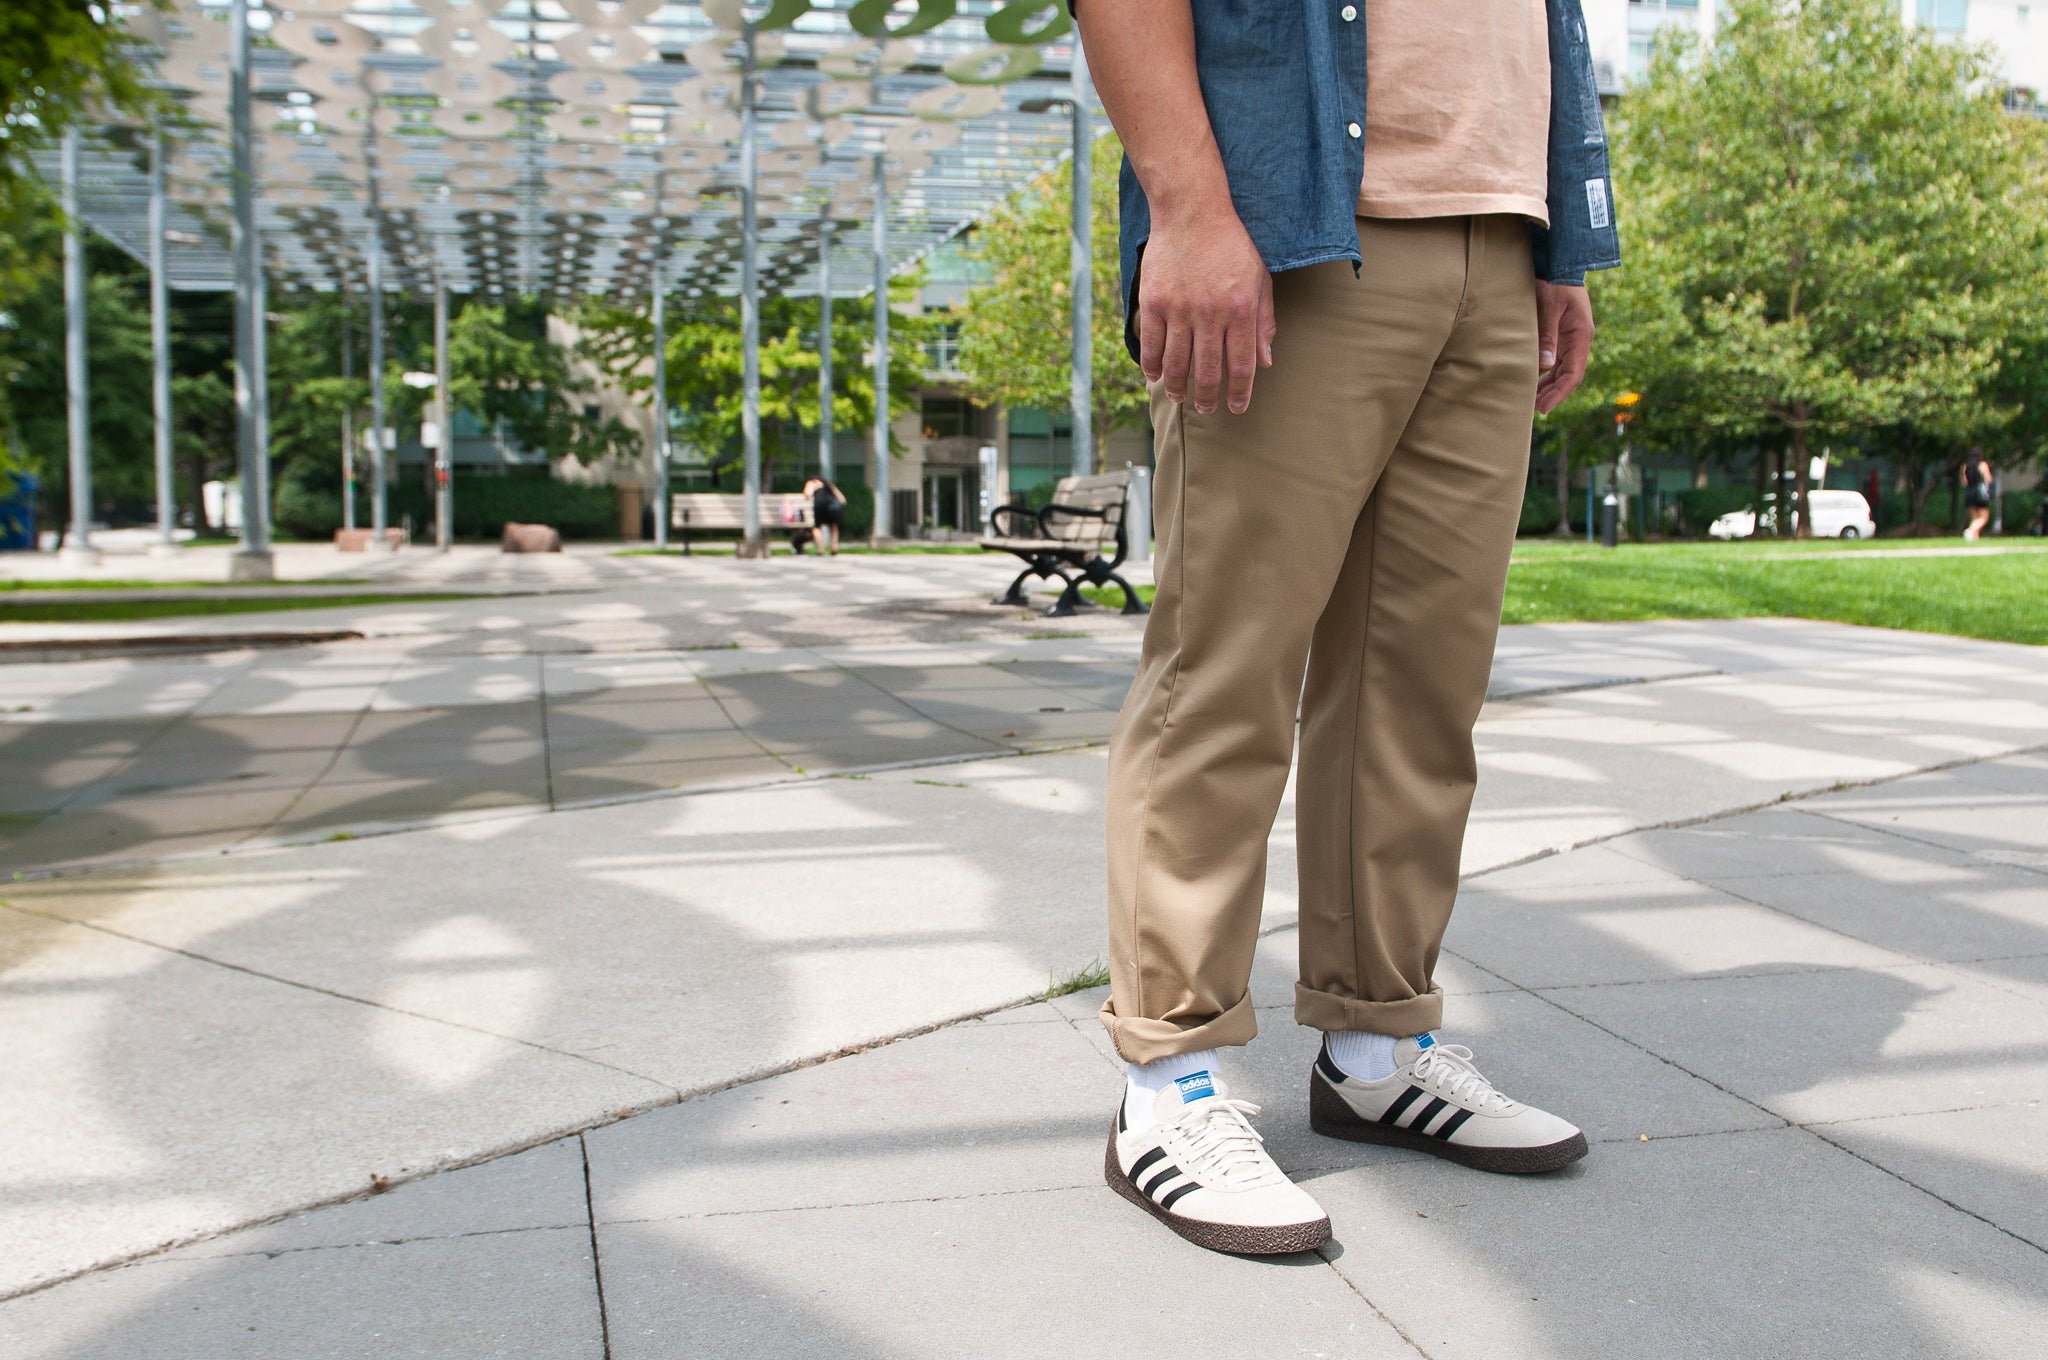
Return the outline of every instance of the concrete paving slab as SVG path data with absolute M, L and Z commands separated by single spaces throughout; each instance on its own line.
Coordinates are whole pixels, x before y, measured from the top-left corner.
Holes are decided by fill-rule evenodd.
M 1488 1177 L 1429 1158 L 1385 1165 L 1374 1174 L 1322 1176 L 1311 1184 L 1339 1225 L 1335 1266 L 1433 1358 L 1710 1357 L 1815 1354 L 1873 1357 L 2021 1357 L 2033 1354 L 2048 1313 L 2048 1257 L 1798 1129 L 1603 1145 L 1568 1172 L 1550 1177 Z
M 450 1356 L 502 1357 L 506 1360 L 601 1360 L 605 1353 L 588 1228 L 582 1226 L 233 1257 L 170 1257 L 100 1274 L 53 1291 L 0 1303 L 0 1349 L 26 1360 L 271 1360 L 281 1357 L 374 1356 L 381 1360 L 445 1360 Z
M 0 1294 L 117 1258 L 363 1190 L 375 1174 L 398 1179 L 464 1157 L 537 1139 L 595 1110 L 644 1104 L 667 1088 L 588 1061 L 406 1012 L 403 979 L 386 986 L 381 1003 L 350 1000 L 87 929 L 0 909 L 0 1033 L 36 1035 L 0 1069 L 0 1137 L 8 1148 L 8 1195 L 0 1207 Z
M 1796 1122 L 1850 1119 L 1980 1106 L 2017 1098 L 2048 1098 L 2048 1036 L 2040 1003 L 1936 964 L 1889 969 L 1839 969 L 1559 989 L 1542 993 L 1561 1006 L 1735 1094 Z
M 2028 871 L 1917 844 L 1879 855 L 1876 851 L 1860 855 L 1857 872 L 1720 878 L 1722 890 L 1839 932 L 1921 958 L 1956 961 L 2048 953 L 2048 880 Z
M 1103 1139 L 1122 1089 L 1121 1071 L 1066 1023 L 967 1024 L 708 1096 L 586 1134 L 593 1214 L 602 1223 L 905 1200 L 979 1196 L 1068 1185 L 1099 1169 Z M 990 1082 L 1034 1093 L 1027 1110 L 989 1102 Z M 986 1073 L 985 1080 L 962 1080 L 962 1073 Z
M 1897 967 L 1916 959 L 1673 875 L 1660 882 L 1503 892 L 1465 892 L 1460 895 L 1447 943 L 1461 954 L 1520 987 L 1539 988 L 1640 981 L 1651 978 L 1809 970 L 1831 967 Z
M 1100 1185 L 1099 1156 L 1080 1186 L 1015 1194 L 605 1225 L 598 1229 L 613 1360 L 679 1356 L 681 1338 L 721 1337 L 735 1354 L 787 1357 L 1026 1360 L 1059 1353 L 1234 1360 L 1245 1355 L 1411 1359 L 1416 1353 L 1317 1257 L 1237 1258 L 1193 1250 Z
M 2048 1199 L 2042 1183 L 2048 1178 L 2048 1105 L 2039 1100 L 2023 1100 L 1977 1108 L 1814 1125 L 1815 1132 L 1935 1196 L 1984 1219 L 2041 1250 L 2048 1251 Z

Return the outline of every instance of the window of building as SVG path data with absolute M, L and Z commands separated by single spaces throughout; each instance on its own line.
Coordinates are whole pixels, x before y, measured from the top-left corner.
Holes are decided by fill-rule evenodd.
M 958 362 L 961 326 L 958 321 L 947 321 L 939 324 L 936 335 L 924 345 L 926 364 L 929 369 L 942 373 L 959 372 Z
M 972 405 L 965 398 L 942 396 L 925 396 L 921 403 L 921 423 L 924 436 L 927 440 L 970 434 L 976 430 Z
M 1967 27 L 1968 0 L 1918 0 L 1918 21 L 1920 26 L 1934 29 L 1939 32 L 1956 33 L 1964 32 Z

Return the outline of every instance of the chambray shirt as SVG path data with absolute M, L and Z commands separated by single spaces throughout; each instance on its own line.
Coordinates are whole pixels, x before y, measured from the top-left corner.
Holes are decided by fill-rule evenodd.
M 1362 264 L 1356 212 L 1363 172 L 1367 97 L 1366 26 L 1362 0 L 1192 0 L 1198 77 L 1236 210 L 1269 269 L 1277 272 L 1340 259 Z M 1580 0 L 1546 0 L 1552 87 L 1548 141 L 1547 204 L 1550 226 L 1530 226 L 1536 275 L 1549 282 L 1578 284 L 1587 271 L 1620 265 L 1605 134 Z M 1121 172 L 1121 258 L 1127 345 L 1136 356 L 1136 295 L 1141 254 L 1150 232 L 1149 206 L 1127 157 Z

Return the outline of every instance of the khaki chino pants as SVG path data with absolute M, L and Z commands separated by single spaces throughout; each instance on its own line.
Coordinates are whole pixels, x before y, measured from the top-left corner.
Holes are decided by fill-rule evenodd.
M 1202 415 L 1155 390 L 1157 593 L 1138 672 L 1111 739 L 1107 817 L 1111 994 L 1102 1016 L 1121 1055 L 1132 1063 L 1249 1040 L 1256 1033 L 1249 981 L 1264 892 L 1267 845 L 1299 735 L 1300 974 L 1295 1017 L 1314 1028 L 1411 1035 L 1441 1024 L 1441 992 L 1432 975 L 1456 892 L 1461 846 L 1477 773 L 1471 732 L 1484 699 L 1526 471 L 1537 370 L 1537 324 L 1530 247 L 1520 218 L 1361 219 L 1362 277 L 1343 261 L 1276 274 L 1274 366 L 1259 373 L 1249 413 Z

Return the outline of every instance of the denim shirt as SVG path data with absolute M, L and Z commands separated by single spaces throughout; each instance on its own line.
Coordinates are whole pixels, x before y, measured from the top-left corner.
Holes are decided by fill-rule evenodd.
M 1362 264 L 1355 210 L 1365 167 L 1363 129 L 1366 117 L 1366 26 L 1363 0 L 1192 0 L 1198 78 L 1236 210 L 1269 269 L 1277 272 L 1344 258 Z M 1579 284 L 1587 271 L 1620 264 L 1603 121 L 1580 0 L 1546 0 L 1551 77 L 1547 204 L 1550 226 L 1530 225 L 1536 274 L 1548 282 Z M 1150 232 L 1149 206 L 1127 157 L 1121 170 L 1121 258 L 1127 345 L 1136 356 L 1136 292 L 1141 252 Z

